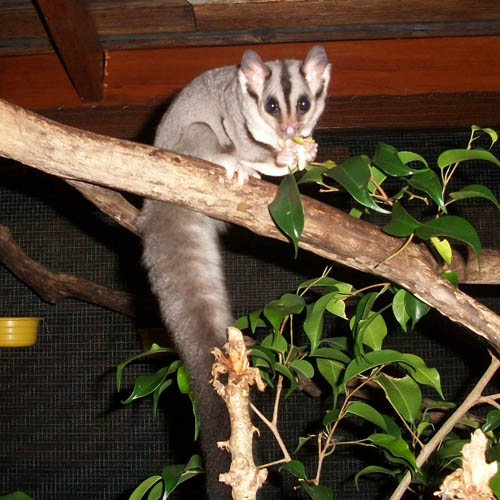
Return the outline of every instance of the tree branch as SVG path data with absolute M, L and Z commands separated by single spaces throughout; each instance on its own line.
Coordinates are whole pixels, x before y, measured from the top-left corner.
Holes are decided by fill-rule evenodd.
M 252 179 L 242 187 L 226 178 L 223 169 L 206 162 L 149 146 L 88 133 L 50 121 L 28 111 L 0 100 L 0 155 L 16 160 L 50 174 L 75 181 L 80 181 L 134 193 L 146 197 L 172 202 L 245 227 L 258 234 L 285 240 L 270 218 L 267 207 L 274 197 L 277 187 L 263 181 Z M 463 325 L 487 340 L 498 349 L 500 345 L 500 317 L 441 277 L 438 266 L 424 246 L 412 243 L 403 252 L 387 262 L 383 261 L 400 247 L 402 241 L 387 235 L 374 226 L 310 198 L 304 197 L 305 226 L 300 246 L 321 256 L 361 271 L 381 276 L 405 288 L 452 320 Z
M 0 261 L 14 274 L 27 284 L 44 300 L 50 303 L 55 303 L 67 297 L 71 297 L 102 306 L 129 316 L 134 316 L 134 296 L 123 291 L 113 290 L 84 279 L 66 273 L 51 271 L 29 257 L 13 239 L 7 227 L 0 225 Z

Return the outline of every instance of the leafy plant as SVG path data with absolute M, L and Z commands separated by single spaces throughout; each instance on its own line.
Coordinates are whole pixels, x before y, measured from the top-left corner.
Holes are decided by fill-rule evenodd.
M 415 489 L 432 482 L 433 475 L 442 475 L 460 462 L 460 451 L 467 438 L 452 430 L 458 421 L 467 429 L 481 427 L 489 438 L 491 460 L 497 460 L 500 455 L 500 411 L 490 411 L 483 423 L 469 412 L 474 405 L 485 402 L 482 392 L 500 364 L 495 359 L 466 401 L 455 412 L 455 404 L 444 401 L 439 373 L 417 355 L 386 348 L 384 344 L 388 333 L 387 320 L 392 318 L 407 333 L 429 312 L 429 307 L 407 291 L 384 281 L 357 289 L 352 284 L 335 279 L 328 267 L 321 276 L 303 282 L 295 290 L 238 319 L 234 326 L 253 333 L 267 329 L 262 338 L 251 347 L 251 360 L 274 393 L 273 415 L 269 419 L 253 404 L 252 409 L 275 436 L 283 456 L 263 467 L 278 465 L 298 480 L 298 486 L 310 498 L 317 500 L 333 499 L 333 491 L 323 484 L 322 472 L 325 461 L 340 447 L 350 445 L 376 450 L 382 461 L 365 467 L 354 476 L 356 487 L 368 475 L 384 475 L 393 478 L 402 487 L 411 480 Z M 499 202 L 486 186 L 475 184 L 452 190 L 452 180 L 458 168 L 468 160 L 481 160 L 500 167 L 500 162 L 489 150 L 473 147 L 480 136 L 489 137 L 490 147 L 499 139 L 494 130 L 473 126 L 466 148 L 446 151 L 437 158 L 437 170 L 430 167 L 426 159 L 416 153 L 396 150 L 392 145 L 380 143 L 371 158 L 366 155 L 354 156 L 337 165 L 332 161 L 310 165 L 299 181 L 291 174 L 283 179 L 268 210 L 276 224 L 291 240 L 297 253 L 304 224 L 304 214 L 298 186 L 314 183 L 327 191 L 345 189 L 356 203 L 350 214 L 358 218 L 373 211 L 389 218 L 382 228 L 388 234 L 411 241 L 415 238 L 425 241 L 443 261 L 443 276 L 458 285 L 456 273 L 449 268 L 453 252 L 449 240 L 456 240 L 470 247 L 480 260 L 481 243 L 474 227 L 465 219 L 449 213 L 449 205 L 468 198 L 480 197 L 500 208 Z M 321 426 L 306 436 L 299 437 L 296 448 L 290 453 L 280 434 L 280 402 L 314 380 L 323 380 L 331 394 L 331 405 L 324 414 Z M 182 366 L 177 359 L 151 375 L 139 377 L 125 403 L 153 394 L 153 407 L 156 414 L 159 395 L 176 380 L 182 392 L 189 392 Z M 131 496 L 131 500 L 167 498 L 174 487 L 201 470 L 197 458 L 185 466 L 166 467 L 162 474 L 146 479 Z M 301 450 L 312 442 L 317 450 L 315 470 L 311 477 L 305 472 L 311 468 L 300 460 Z M 420 220 L 410 212 L 415 202 L 435 207 L 433 217 Z M 337 437 L 343 424 L 360 428 L 356 440 L 342 441 Z M 327 336 L 325 325 L 333 317 L 342 323 L 340 336 Z M 140 357 L 163 351 L 158 345 L 122 364 L 118 368 L 118 387 L 124 366 Z M 443 443 L 429 464 L 423 467 L 423 456 L 437 447 L 437 442 Z M 437 433 L 434 423 L 449 412 L 450 417 Z M 387 404 L 382 408 L 370 397 L 376 392 Z M 492 479 L 491 486 L 497 494 L 500 490 L 500 476 Z M 423 388 L 434 392 L 436 400 L 421 397 Z
M 452 251 L 448 239 L 456 240 L 469 246 L 480 260 L 481 244 L 475 228 L 464 218 L 448 214 L 448 208 L 451 204 L 465 199 L 478 197 L 488 200 L 500 209 L 500 204 L 489 188 L 478 184 L 468 185 L 456 191 L 450 189 L 452 180 L 458 168 L 465 162 L 472 160 L 484 161 L 500 167 L 500 161 L 488 150 L 473 146 L 480 136 L 487 136 L 490 141 L 489 150 L 497 142 L 498 136 L 495 130 L 473 126 L 466 148 L 444 151 L 437 159 L 437 173 L 421 155 L 406 151 L 399 151 L 389 144 L 379 143 L 372 157 L 361 155 L 350 157 L 339 165 L 331 161 L 313 164 L 306 168 L 306 174 L 296 183 L 292 174 L 283 179 L 270 209 L 274 222 L 291 239 L 296 249 L 303 229 L 303 209 L 297 194 L 299 184 L 315 183 L 325 191 L 343 189 L 351 195 L 357 206 L 350 211 L 353 216 L 359 217 L 372 211 L 391 216 L 391 220 L 383 226 L 383 230 L 392 236 L 403 237 L 411 241 L 415 236 L 428 242 L 448 265 L 451 261 Z M 436 204 L 435 216 L 420 222 L 408 212 L 403 202 L 419 200 L 427 205 Z M 389 179 L 400 184 L 392 195 L 388 194 L 383 185 Z M 445 277 L 456 282 L 456 276 L 445 267 Z
M 383 314 L 392 312 L 405 328 L 410 319 L 413 326 L 429 309 L 410 295 L 406 298 L 387 283 L 373 285 L 358 291 L 351 284 L 333 279 L 329 268 L 318 278 L 301 283 L 294 294 L 286 294 L 263 308 L 239 319 L 235 326 L 253 331 L 267 325 L 272 331 L 250 350 L 254 365 L 259 367 L 263 377 L 271 387 L 276 387 L 275 415 L 272 422 L 256 411 L 276 436 L 279 432 L 276 415 L 278 410 L 284 381 L 287 387 L 283 394 L 286 399 L 298 389 L 301 379 L 312 379 L 316 376 L 322 377 L 331 388 L 332 404 L 324 416 L 322 426 L 317 433 L 302 437 L 294 453 L 290 453 L 280 440 L 284 458 L 274 463 L 286 462 L 282 469 L 294 475 L 305 492 L 312 498 L 332 498 L 333 493 L 320 483 L 323 464 L 338 446 L 352 445 L 378 448 L 388 463 L 383 472 L 397 477 L 406 471 L 417 472 L 414 451 L 419 445 L 420 435 L 424 430 L 425 413 L 420 386 L 430 386 L 443 399 L 439 374 L 416 355 L 386 349 L 382 346 L 388 330 Z M 340 425 L 353 419 L 366 421 L 373 425 L 374 432 L 350 442 L 340 442 L 335 438 Z M 311 440 L 319 450 L 315 477 L 306 477 L 304 463 L 292 456 Z M 368 389 L 382 391 L 393 410 L 393 415 L 384 414 L 371 404 L 356 399 Z M 328 315 L 343 319 L 350 335 L 338 337 L 324 337 L 324 322 Z M 297 344 L 295 331 L 300 320 L 307 339 L 306 345 Z M 382 468 L 371 466 L 357 473 L 356 481 L 367 473 L 382 472 Z M 349 318 L 345 308 L 348 301 L 356 301 L 355 313 Z M 392 302 L 380 305 L 386 294 L 390 295 Z M 409 435 L 411 446 L 402 438 Z
M 403 330 L 407 331 L 410 320 L 412 329 L 429 310 L 428 306 L 403 289 L 396 289 L 386 282 L 356 292 L 350 284 L 337 282 L 325 272 L 321 277 L 301 284 L 295 295 L 288 294 L 239 320 L 237 326 L 254 331 L 266 321 L 273 330 L 252 351 L 253 361 L 271 386 L 277 387 L 275 409 L 281 396 L 282 380 L 288 381 L 287 397 L 298 389 L 299 377 L 311 378 L 318 372 L 331 386 L 333 403 L 323 420 L 323 427 L 317 434 L 300 438 L 296 452 L 311 439 L 318 445 L 318 460 L 315 478 L 307 478 L 304 464 L 293 458 L 280 442 L 286 464 L 283 468 L 295 476 L 310 498 L 333 498 L 332 491 L 319 484 L 323 462 L 339 445 L 376 446 L 384 456 L 388 466 L 371 465 L 358 472 L 355 478 L 356 485 L 365 474 L 385 474 L 399 479 L 409 472 L 417 483 L 424 480 L 422 471 L 418 469 L 415 454 L 428 440 L 433 428 L 431 415 L 434 410 L 448 407 L 450 403 L 438 402 L 429 407 L 423 406 L 420 385 L 431 386 L 443 400 L 438 372 L 416 355 L 384 349 L 383 344 L 387 331 L 383 314 L 389 307 Z M 278 226 L 293 242 L 296 253 L 303 226 L 303 210 L 297 194 L 299 184 L 315 183 L 328 192 L 342 188 L 351 195 L 357 205 L 350 213 L 357 218 L 372 210 L 392 217 L 382 228 L 391 236 L 404 237 L 409 243 L 415 236 L 431 245 L 444 262 L 443 276 L 458 285 L 457 275 L 448 266 L 452 261 L 452 249 L 448 239 L 456 240 L 469 246 L 480 260 L 481 244 L 475 228 L 464 218 L 448 214 L 448 205 L 474 196 L 484 198 L 500 209 L 500 205 L 491 191 L 485 186 L 475 184 L 450 192 L 451 181 L 461 163 L 471 160 L 483 160 L 500 167 L 500 161 L 489 151 L 472 146 L 482 134 L 489 136 L 491 148 L 498 139 L 496 132 L 490 129 L 473 126 L 466 149 L 447 150 L 437 158 L 438 175 L 421 155 L 410 152 L 400 152 L 388 144 L 379 143 L 372 158 L 365 155 L 354 156 L 337 165 L 332 161 L 311 165 L 297 184 L 292 174 L 283 180 L 270 207 L 271 215 Z M 368 421 L 379 430 L 354 442 L 337 442 L 334 437 L 340 422 L 354 416 Z M 323 338 L 324 315 L 330 314 L 346 319 L 346 301 L 355 298 L 357 302 L 355 312 L 349 320 L 350 337 Z M 380 387 L 396 416 L 383 415 L 372 405 L 355 399 L 358 392 L 373 386 Z M 418 200 L 436 206 L 434 218 L 418 221 L 403 205 L 405 201 Z M 294 318 L 304 312 L 303 330 L 309 341 L 308 345 L 294 345 Z M 374 309 L 379 298 L 388 291 L 394 295 L 390 304 Z M 390 196 L 382 185 L 389 178 L 401 184 Z M 276 410 L 272 422 L 256 412 L 277 436 Z M 457 451 L 456 440 L 450 435 L 445 439 L 448 447 Z M 313 290 L 319 297 L 307 302 L 303 296 Z M 442 453 L 440 458 L 449 460 L 450 456 Z M 397 377 L 390 374 L 396 366 Z M 289 333 L 285 338 L 285 326 Z
M 175 489 L 181 484 L 187 480 L 203 472 L 201 464 L 201 457 L 198 455 L 193 455 L 186 465 L 172 465 L 163 468 L 161 475 L 152 476 L 144 480 L 133 492 L 130 496 L 128 500 L 166 500 Z

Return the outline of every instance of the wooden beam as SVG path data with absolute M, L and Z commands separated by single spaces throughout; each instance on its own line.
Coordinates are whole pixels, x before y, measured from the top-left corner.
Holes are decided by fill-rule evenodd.
M 37 4 L 46 23 L 57 52 L 75 88 L 82 100 L 87 101 L 98 101 L 102 98 L 104 66 L 104 53 L 97 36 L 93 22 L 86 9 L 85 2 L 78 0 L 37 0 Z
M 490 0 L 475 0 L 473 8 L 461 0 L 374 0 L 359 1 L 353 0 L 297 0 L 275 1 L 211 2 L 204 0 L 136 0 L 132 1 L 114 0 L 87 0 L 86 4 L 104 49 L 157 48 L 179 46 L 196 46 L 316 41 L 463 36 L 500 35 L 500 3 Z M 50 52 L 50 44 L 31 2 L 24 0 L 1 0 L 0 5 L 0 18 L 2 22 L 0 33 L 0 56 Z
M 332 65 L 332 82 L 328 94 L 339 99 L 354 96 L 405 96 L 425 94 L 456 94 L 500 92 L 500 65 L 495 64 L 500 52 L 500 36 L 490 37 L 464 37 L 429 39 L 350 41 L 328 42 L 324 44 Z M 208 69 L 229 64 L 237 64 L 247 46 L 226 46 L 222 47 L 185 47 L 151 50 L 111 51 L 107 52 L 107 68 L 104 95 L 101 104 L 105 106 L 157 106 L 165 102 L 197 75 Z M 80 101 L 58 65 L 55 55 L 41 55 L 0 58 L 0 97 L 30 109 L 40 109 L 81 106 Z M 281 57 L 304 57 L 312 43 L 294 44 L 268 44 L 253 47 L 266 59 Z
M 231 2 L 233 1 L 213 2 L 200 0 L 193 2 L 196 21 L 199 31 L 236 30 L 261 28 L 274 29 L 282 27 L 293 28 L 328 26 L 378 26 L 378 30 L 390 29 L 390 25 L 409 25 L 417 23 L 433 23 L 448 24 L 460 22 L 479 22 L 500 20 L 500 7 L 497 3 L 486 0 L 476 0 L 473 8 L 465 2 L 454 0 L 405 0 L 403 5 L 401 0 L 335 0 L 309 0 L 305 2 L 301 0 L 277 1 L 273 0 L 263 1 Z

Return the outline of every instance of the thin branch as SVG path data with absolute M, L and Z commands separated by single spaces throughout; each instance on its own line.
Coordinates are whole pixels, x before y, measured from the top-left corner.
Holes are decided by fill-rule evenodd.
M 432 454 L 440 445 L 448 433 L 450 433 L 457 423 L 463 416 L 466 413 L 481 400 L 482 393 L 500 366 L 500 360 L 491 353 L 491 361 L 488 368 L 464 401 L 453 413 L 425 446 L 421 451 L 416 460 L 417 467 L 421 468 Z M 403 495 L 411 482 L 411 473 L 408 472 L 403 478 L 389 500 L 399 500 Z
M 277 427 L 277 424 L 270 421 L 254 404 L 250 402 L 250 406 L 252 410 L 262 421 L 269 429 L 272 433 L 276 440 L 283 454 L 283 458 L 275 462 L 272 462 L 272 464 L 284 462 L 289 462 L 291 459 L 291 457 Z M 267 464 L 260 467 L 267 467 L 271 464 Z
M 126 292 L 110 289 L 79 277 L 66 273 L 52 271 L 48 269 L 29 257 L 13 239 L 8 228 L 0 224 L 0 260 L 10 271 L 27 284 L 44 300 L 50 303 L 56 303 L 67 297 L 75 298 L 113 310 L 129 316 L 135 316 L 134 296 Z

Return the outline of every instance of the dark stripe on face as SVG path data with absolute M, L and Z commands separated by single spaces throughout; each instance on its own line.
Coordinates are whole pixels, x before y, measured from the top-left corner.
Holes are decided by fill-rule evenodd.
M 290 96 L 292 88 L 291 79 L 287 63 L 283 60 L 281 63 L 281 70 L 280 81 L 284 96 L 287 109 L 287 114 L 289 117 L 291 109 Z

